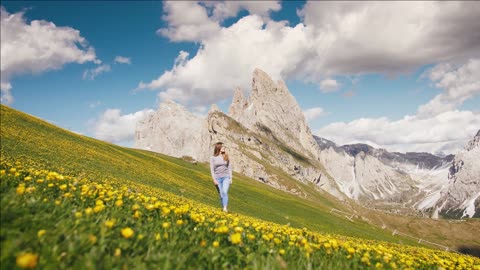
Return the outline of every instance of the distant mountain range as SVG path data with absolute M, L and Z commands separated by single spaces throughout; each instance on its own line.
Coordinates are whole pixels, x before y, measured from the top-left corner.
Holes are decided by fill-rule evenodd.
M 227 145 L 235 171 L 280 189 L 302 196 L 305 184 L 311 182 L 320 191 L 324 191 L 342 200 L 353 200 L 362 205 L 399 213 L 422 211 L 429 213 L 436 218 L 438 214 L 453 217 L 471 217 L 480 215 L 479 207 L 480 149 L 478 145 L 479 133 L 465 149 L 457 155 L 440 156 L 427 153 L 397 153 L 375 148 L 366 144 L 357 144 L 338 146 L 334 142 L 313 135 L 301 109 L 283 81 L 274 82 L 265 72 L 257 69 L 253 72 L 251 95 L 246 99 L 241 89 L 236 89 L 228 114 L 222 112 L 214 104 L 205 118 L 193 114 L 175 102 L 166 102 L 161 104 L 158 110 L 137 124 L 135 147 L 158 152 L 178 157 L 187 156 L 205 162 L 209 160 L 214 142 L 221 141 Z

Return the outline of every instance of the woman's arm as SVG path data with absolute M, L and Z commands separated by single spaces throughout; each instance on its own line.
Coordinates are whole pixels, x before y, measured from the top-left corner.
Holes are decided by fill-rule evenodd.
M 228 169 L 231 182 L 232 183 L 233 183 L 232 172 L 232 164 L 231 159 L 228 164 Z
M 217 185 L 218 183 L 215 178 L 214 171 L 214 159 L 213 155 L 210 159 L 210 164 L 211 174 L 214 184 Z

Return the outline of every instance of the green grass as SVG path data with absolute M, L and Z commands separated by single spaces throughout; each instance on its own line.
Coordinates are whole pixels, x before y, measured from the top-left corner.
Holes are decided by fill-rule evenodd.
M 432 269 L 448 265 L 464 266 L 474 262 L 473 258 L 463 257 L 463 262 L 457 260 L 458 255 L 423 248 L 391 244 L 400 243 L 418 244 L 408 239 L 398 237 L 361 221 L 352 222 L 329 213 L 331 207 L 342 208 L 339 202 L 314 190 L 313 184 L 298 183 L 310 195 L 305 199 L 278 190 L 249 178 L 236 174 L 230 193 L 230 209 L 233 214 L 225 214 L 219 211 L 219 198 L 213 186 L 208 165 L 201 163 L 196 165 L 183 160 L 152 152 L 121 147 L 66 131 L 39 119 L 2 105 L 0 137 L 2 161 L 0 165 L 1 219 L 1 268 L 11 269 L 17 266 L 37 265 L 43 269 L 128 268 L 149 269 L 154 268 L 223 269 L 227 268 L 272 269 L 320 268 L 325 269 L 362 269 L 381 265 L 389 270 L 394 262 L 399 266 L 412 265 L 424 269 Z M 134 237 L 122 235 L 122 228 L 134 228 Z M 44 169 L 61 173 L 66 178 L 48 173 Z M 434 253 L 445 260 L 430 261 Z M 227 233 L 217 232 L 224 225 L 228 225 Z M 113 227 L 106 226 L 111 221 L 115 219 Z M 161 200 L 155 202 L 150 195 Z M 122 205 L 117 205 L 118 200 L 123 200 Z
M 94 179 L 106 179 L 111 178 L 134 181 L 170 192 L 213 206 L 219 206 L 219 200 L 212 183 L 208 165 L 200 163 L 195 165 L 177 158 L 147 151 L 121 147 L 67 131 L 36 118 L 2 105 L 1 110 L 1 151 L 3 156 L 26 163 L 34 161 L 38 164 L 43 164 L 53 170 L 74 175 L 84 175 Z M 416 244 L 412 241 L 391 236 L 391 234 L 369 224 L 360 222 L 354 223 L 328 213 L 333 206 L 341 209 L 341 205 L 326 199 L 317 193 L 304 199 L 276 189 L 254 180 L 235 173 L 234 182 L 229 193 L 231 211 L 282 224 L 289 224 L 295 227 L 302 227 L 325 232 L 372 239 Z M 310 186 L 305 190 L 313 190 Z

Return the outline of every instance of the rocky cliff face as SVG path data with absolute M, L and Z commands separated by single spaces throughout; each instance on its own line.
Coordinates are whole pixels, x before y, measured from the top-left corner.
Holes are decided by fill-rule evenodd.
M 250 130 L 282 143 L 311 159 L 318 160 L 319 147 L 313 137 L 304 115 L 301 109 L 295 99 L 291 94 L 283 81 L 274 82 L 266 73 L 258 69 L 253 72 L 252 87 L 250 98 L 245 99 L 241 90 L 236 89 L 232 103 L 230 107 L 228 115 Z
M 257 69 L 253 74 L 252 85 L 252 93 L 247 101 L 240 89 L 236 89 L 234 97 L 227 115 L 220 111 L 217 106 L 213 104 L 206 118 L 200 118 L 187 111 L 184 107 L 173 102 L 168 102 L 161 104 L 160 109 L 137 124 L 135 147 L 162 153 L 176 157 L 190 156 L 200 161 L 207 162 L 213 153 L 213 145 L 221 140 L 229 150 L 233 166 L 233 170 L 240 173 L 283 190 L 294 193 L 302 194 L 302 187 L 299 183 L 313 182 L 320 188 L 340 198 L 344 197 L 333 180 L 328 174 L 318 160 L 318 146 L 315 142 L 301 110 L 283 82 L 274 83 L 266 73 Z M 290 181 L 294 179 L 300 182 Z
M 377 156 L 373 154 L 374 149 L 370 146 L 364 145 L 366 147 L 339 147 L 332 142 L 319 137 L 314 137 L 319 143 L 321 149 L 320 156 L 320 161 L 325 166 L 327 171 L 335 180 L 340 189 L 346 196 L 359 202 L 365 205 L 374 205 L 378 207 L 392 209 L 400 207 L 408 207 L 413 203 L 408 199 L 412 194 L 417 194 L 419 191 L 415 183 L 408 174 L 387 165 L 380 160 Z
M 134 147 L 153 151 L 176 157 L 189 156 L 197 159 L 205 143 L 203 133 L 205 124 L 203 119 L 186 110 L 184 107 L 174 102 L 168 101 L 160 105 L 158 110 L 154 113 L 149 115 L 144 119 L 137 123 Z
M 459 216 L 464 217 L 480 217 L 480 168 L 479 164 L 480 156 L 480 129 L 474 138 L 465 146 L 464 150 L 456 155 L 448 172 L 448 184 L 445 188 L 441 190 L 439 199 L 435 205 L 435 213 L 441 213 L 455 217 Z

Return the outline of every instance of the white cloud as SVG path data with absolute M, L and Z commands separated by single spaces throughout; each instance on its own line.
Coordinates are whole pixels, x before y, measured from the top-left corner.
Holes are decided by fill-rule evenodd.
M 120 109 L 107 109 L 100 117 L 93 122 L 94 136 L 98 139 L 114 143 L 118 143 L 128 141 L 133 141 L 135 133 L 136 123 L 147 115 L 154 112 L 154 111 L 150 109 L 146 109 L 129 114 L 122 115 Z
M 95 68 L 85 70 L 82 77 L 85 81 L 85 79 L 93 80 L 99 75 L 105 72 L 107 72 L 111 71 L 111 68 L 109 64 L 103 64 Z
M 131 64 L 131 59 L 130 57 L 116 56 L 114 60 L 115 63 L 126 64 Z
M 157 34 L 167 37 L 172 41 L 180 42 L 181 41 L 193 41 L 198 42 L 219 32 L 221 28 L 218 22 L 213 21 L 209 16 L 205 7 L 194 1 L 167 1 L 163 3 L 164 14 L 166 13 L 162 18 L 168 23 L 169 27 L 167 28 L 162 28 L 157 30 Z
M 320 82 L 320 88 L 322 92 L 326 93 L 330 92 L 334 92 L 338 90 L 339 85 L 337 81 L 333 79 L 329 78 L 325 79 Z
M 89 104 L 89 108 L 90 108 L 92 109 L 97 107 L 103 104 L 102 102 L 97 100 L 97 101 L 90 102 Z
M 417 115 L 411 116 L 407 115 L 402 119 L 394 121 L 384 117 L 380 118 L 361 118 L 348 123 L 340 122 L 330 124 L 319 130 L 316 134 L 341 144 L 349 144 L 358 142 L 379 145 L 388 149 L 403 152 L 410 151 L 423 152 L 439 152 L 454 153 L 463 148 L 466 143 L 480 128 L 480 112 L 458 111 L 464 101 L 480 93 L 480 59 L 472 59 L 460 67 L 455 67 L 451 64 L 440 64 L 434 67 L 423 75 L 428 77 L 436 86 L 444 91 L 425 104 L 418 107 Z
M 287 27 L 284 22 L 280 23 L 271 21 L 265 24 L 264 20 L 255 14 L 243 18 L 228 28 L 223 28 L 220 34 L 205 41 L 194 57 L 190 58 L 187 52 L 180 52 L 172 69 L 165 72 L 156 79 L 148 83 L 140 82 L 138 88 L 158 89 L 170 97 L 175 93 L 175 101 L 190 101 L 198 105 L 208 106 L 213 103 L 230 98 L 234 87 L 238 86 L 244 89 L 249 89 L 252 72 L 256 67 L 260 67 L 275 79 L 279 79 L 286 74 L 293 73 L 300 65 L 300 59 L 304 58 L 308 45 L 305 29 L 301 23 L 295 27 Z
M 467 63 L 457 68 L 451 64 L 445 63 L 437 65 L 426 74 L 435 85 L 436 87 L 444 90 L 445 91 L 436 96 L 426 104 L 419 107 L 418 112 L 418 116 L 426 117 L 457 108 L 463 104 L 468 99 L 480 94 L 480 59 L 470 59 Z
M 454 153 L 463 148 L 467 141 L 471 139 L 476 133 L 480 127 L 480 114 L 468 111 L 454 111 L 445 112 L 429 118 L 420 118 L 416 116 L 406 116 L 399 120 L 393 121 L 385 117 L 379 118 L 362 118 L 347 123 L 343 122 L 332 123 L 322 128 L 314 134 L 334 141 L 338 144 L 365 143 L 373 143 L 392 151 L 397 151 L 404 152 L 408 151 L 423 152 L 437 152 Z
M 307 121 L 311 121 L 320 117 L 329 114 L 323 108 L 319 107 L 313 107 L 315 108 L 311 108 L 307 109 L 304 111 L 303 112 Z
M 367 2 L 359 1 L 347 2 L 309 1 L 299 13 L 310 32 L 314 43 L 312 57 L 306 59 L 305 75 L 326 74 L 346 74 L 369 73 L 395 74 L 413 71 L 420 66 L 435 63 L 454 60 L 463 61 L 468 58 L 480 55 L 480 25 L 477 18 L 480 13 L 480 2 L 439 2 L 429 1 Z
M 212 9 L 212 19 L 218 21 L 222 21 L 225 19 L 237 16 L 238 12 L 242 10 L 247 10 L 250 14 L 254 14 L 259 15 L 263 17 L 268 17 L 270 12 L 275 11 L 280 11 L 281 7 L 280 1 L 202 1 L 206 6 Z
M 236 86 L 249 90 L 252 71 L 257 67 L 267 72 L 275 79 L 299 80 L 320 85 L 335 76 L 375 73 L 391 75 L 413 71 L 421 66 L 443 62 L 461 62 L 480 55 L 480 26 L 477 22 L 480 4 L 476 2 L 342 2 L 309 1 L 299 13 L 302 17 L 302 23 L 290 27 L 286 21 L 277 22 L 268 17 L 269 12 L 281 9 L 277 2 L 269 2 L 255 11 L 254 4 L 228 1 L 219 3 L 203 2 L 166 2 L 163 19 L 169 24 L 167 28 L 160 29 L 159 33 L 175 41 L 191 41 L 200 43 L 198 51 L 191 55 L 181 52 L 172 68 L 150 82 L 140 82 L 138 88 L 157 89 L 169 97 L 174 96 L 179 100 L 186 100 L 204 106 L 230 98 Z M 222 19 L 236 16 L 241 9 L 247 9 L 251 14 L 240 19 L 229 27 L 222 27 L 220 23 Z M 335 85 L 331 84 L 323 89 L 334 89 Z
M 57 70 L 62 68 L 65 64 L 73 63 L 100 62 L 96 57 L 94 48 L 89 45 L 85 38 L 81 36 L 79 31 L 70 27 L 60 27 L 51 22 L 40 20 L 32 20 L 29 24 L 24 16 L 24 12 L 20 12 L 11 14 L 2 6 L 0 9 L 1 25 L 1 81 L 2 103 L 10 103 L 14 101 L 11 92 L 12 87 L 10 80 L 15 76 L 28 73 L 37 74 L 51 70 Z

